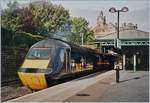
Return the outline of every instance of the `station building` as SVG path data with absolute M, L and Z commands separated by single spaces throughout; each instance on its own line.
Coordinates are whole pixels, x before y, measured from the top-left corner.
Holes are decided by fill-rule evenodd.
M 124 69 L 128 69 L 143 70 L 149 70 L 149 32 L 144 32 L 146 31 L 139 30 L 137 24 L 129 23 L 127 24 L 125 23 L 124 22 L 120 28 L 119 35 L 121 50 L 121 55 L 123 59 L 123 63 Z M 111 23 L 107 24 L 106 21 L 106 17 L 104 16 L 102 11 L 101 10 L 100 14 L 97 19 L 97 23 L 95 27 L 93 29 L 95 36 L 97 46 L 99 47 L 101 52 L 105 53 L 110 51 L 111 50 L 115 50 L 114 46 L 115 44 L 115 40 L 117 37 L 116 25 Z

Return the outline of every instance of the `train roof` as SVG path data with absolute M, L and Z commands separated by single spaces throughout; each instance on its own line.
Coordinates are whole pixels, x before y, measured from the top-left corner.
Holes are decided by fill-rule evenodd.
M 56 47 L 69 48 L 74 51 L 83 52 L 89 51 L 90 52 L 97 52 L 95 50 L 88 48 L 79 46 L 75 44 L 69 42 L 54 38 L 49 38 L 45 39 L 41 41 L 38 42 L 31 47 L 32 48 L 43 48 Z
M 66 43 L 62 41 L 51 38 L 47 38 L 47 39 L 42 40 L 33 45 L 32 47 L 37 48 L 44 48 L 57 47 L 70 48 L 70 46 Z
M 74 52 L 87 53 L 88 52 L 89 53 L 103 55 L 107 55 L 107 56 L 112 54 L 101 53 L 97 53 L 96 50 L 90 48 L 84 47 L 82 47 L 78 45 L 65 41 L 55 38 L 48 38 L 46 39 L 45 39 L 34 44 L 31 48 L 45 48 L 56 47 L 67 48 L 72 49 L 70 50 Z

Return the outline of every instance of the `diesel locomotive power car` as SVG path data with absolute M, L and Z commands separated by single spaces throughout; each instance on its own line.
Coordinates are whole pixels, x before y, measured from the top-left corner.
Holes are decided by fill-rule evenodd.
M 50 38 L 51 39 L 46 39 L 38 42 L 33 45 L 29 50 L 22 65 L 21 66 L 18 71 L 18 74 L 20 79 L 24 85 L 32 89 L 37 90 L 43 89 L 48 87 L 51 83 L 53 81 L 70 76 L 77 74 L 84 73 L 91 71 L 96 71 L 101 69 L 105 69 L 102 67 L 113 67 L 114 57 L 110 55 L 109 58 L 104 58 L 102 54 L 98 54 L 95 50 L 78 46 L 58 39 Z M 106 55 L 105 55 L 105 56 L 109 57 Z

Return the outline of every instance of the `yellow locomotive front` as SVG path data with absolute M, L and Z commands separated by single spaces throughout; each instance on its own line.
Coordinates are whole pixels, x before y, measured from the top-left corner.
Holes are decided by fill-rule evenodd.
M 47 40 L 44 40 L 37 43 L 32 46 L 27 54 L 23 63 L 19 69 L 18 72 L 19 77 L 23 84 L 28 87 L 32 89 L 38 90 L 43 89 L 48 87 L 48 81 L 50 81 L 50 75 L 54 74 L 59 71 L 62 67 L 63 63 L 64 62 L 59 59 L 62 59 L 57 57 L 62 56 L 63 59 L 64 57 L 64 50 L 65 46 L 63 47 L 60 46 L 62 45 L 57 45 L 55 44 L 60 44 L 62 43 L 58 43 L 56 40 L 50 39 Z
M 47 85 L 45 76 L 45 72 L 48 67 L 49 62 L 50 64 L 51 58 L 51 54 L 52 48 L 31 48 L 28 53 L 19 71 L 18 72 L 20 78 L 24 85 L 30 88 L 35 89 L 42 89 L 47 88 Z

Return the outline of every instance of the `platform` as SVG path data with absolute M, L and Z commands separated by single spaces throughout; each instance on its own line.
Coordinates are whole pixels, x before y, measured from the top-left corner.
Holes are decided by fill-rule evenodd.
M 9 101 L 10 102 L 65 102 L 102 102 L 104 101 L 111 102 L 109 101 L 114 102 L 120 101 L 118 102 L 124 101 L 128 102 L 132 101 L 136 102 L 140 101 L 144 102 L 148 102 L 149 98 L 148 92 L 149 88 L 148 80 L 149 72 L 147 71 L 139 71 L 135 72 L 131 71 L 121 71 L 120 74 L 120 83 L 115 84 L 115 70 L 114 70 L 101 74 L 93 74 L 89 76 L 84 77 L 71 81 L 54 86 L 37 92 L 20 97 Z
M 108 81 L 109 80 L 108 78 L 112 78 L 113 77 L 109 77 L 106 79 L 108 80 L 104 79 L 103 80 L 98 82 L 92 86 L 91 86 L 87 88 L 82 91 L 78 92 L 78 94 L 87 94 L 90 96 L 82 96 L 74 95 L 70 97 L 66 100 L 64 101 L 71 102 L 107 102 L 148 102 L 149 100 L 149 72 L 147 71 L 135 71 L 137 72 L 129 71 L 121 71 L 120 74 L 120 82 L 116 84 Z M 114 78 L 114 75 L 113 76 Z

